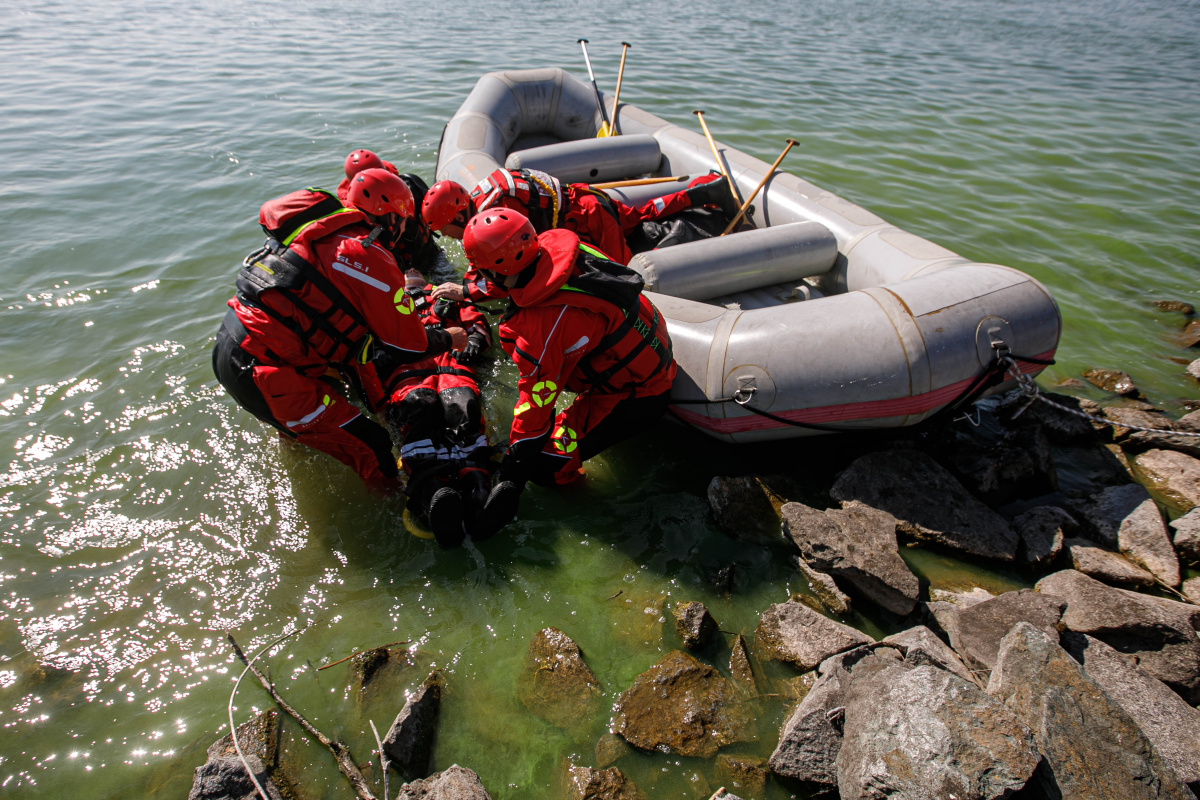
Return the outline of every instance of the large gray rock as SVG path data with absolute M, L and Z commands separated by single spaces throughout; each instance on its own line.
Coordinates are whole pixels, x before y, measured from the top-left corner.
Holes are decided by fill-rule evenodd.
M 936 667 L 895 663 L 867 676 L 859 676 L 857 669 L 845 694 L 845 716 L 843 742 L 837 758 L 839 794 L 843 800 L 875 798 L 908 798 L 980 800 L 1005 797 L 1025 786 L 1040 760 L 1031 731 L 1015 715 L 972 683 Z
M 925 451 L 939 463 L 945 465 L 973 495 L 993 507 L 1001 506 L 1019 497 L 1039 497 L 1058 489 L 1057 476 L 1049 440 L 1045 431 L 1037 427 L 1005 428 L 991 423 L 986 406 L 994 405 L 985 400 L 979 406 L 986 424 L 975 426 L 948 426 L 932 433 L 924 445 Z
M 919 581 L 899 555 L 896 537 L 896 520 L 891 514 L 856 502 L 848 502 L 844 508 L 821 511 L 795 502 L 784 505 L 781 511 L 784 532 L 798 547 L 805 562 L 847 584 L 860 594 L 889 611 L 905 617 L 917 603 Z
M 831 576 L 814 568 L 805 561 L 803 557 L 796 555 L 794 561 L 797 569 L 807 582 L 811 592 L 824 607 L 837 616 L 844 616 L 850 613 L 852 606 L 851 598 L 841 591 Z
M 1094 680 L 1128 713 L 1159 752 L 1186 783 L 1200 781 L 1200 711 L 1189 705 L 1164 684 L 1138 668 L 1133 658 L 1122 654 L 1095 638 L 1082 634 L 1068 633 L 1063 636 L 1063 646 L 1083 667 L 1088 676 Z
M 1113 438 L 1130 452 L 1140 452 L 1150 449 L 1174 450 L 1195 457 L 1200 455 L 1200 438 L 1170 433 L 1174 431 L 1188 432 L 1189 422 L 1173 420 L 1163 412 L 1121 408 L 1109 409 L 1105 408 L 1105 416 L 1113 421 Z M 1129 425 L 1152 430 L 1135 430 Z
M 785 661 L 804 671 L 813 669 L 830 656 L 875 641 L 853 628 L 829 619 L 798 602 L 791 600 L 785 603 L 772 605 L 761 616 L 755 635 L 757 652 L 760 658 Z
M 1200 508 L 1196 508 L 1170 523 L 1170 527 L 1175 531 L 1173 542 L 1179 556 L 1193 562 L 1200 562 Z
M 235 748 L 231 734 L 227 734 L 208 748 L 206 763 L 195 769 L 193 784 L 187 800 L 257 800 L 259 796 L 254 784 Z M 283 800 L 283 795 L 272 779 L 272 772 L 276 765 L 279 742 L 279 723 L 277 711 L 268 710 L 237 727 L 238 743 L 255 778 L 272 800 Z
M 1045 763 L 1036 777 L 1046 795 L 1071 800 L 1136 800 L 1140 798 L 1191 800 L 1195 797 L 1125 711 L 1057 644 L 1028 623 L 1018 623 L 1003 641 L 988 687 L 988 693 L 1008 706 L 1033 732 Z
M 564 729 L 572 730 L 586 723 L 600 707 L 602 690 L 593 672 L 585 661 L 578 645 L 562 631 L 549 626 L 534 635 L 528 648 L 516 694 L 524 706 L 539 718 Z
M 1187 374 L 1199 381 L 1200 381 L 1200 359 L 1196 359 L 1189 364 L 1186 369 Z
M 443 686 L 440 673 L 434 673 L 409 697 L 382 742 L 383 750 L 394 767 L 407 777 L 420 778 L 427 776 L 439 712 Z
M 1027 622 L 1057 641 L 1057 627 L 1066 604 L 1061 599 L 1031 590 L 1025 589 L 1003 593 L 995 598 L 959 610 L 957 630 L 951 635 L 951 644 L 971 669 L 985 671 L 993 669 L 1001 641 L 1017 622 Z
M 738 477 L 727 477 L 719 476 L 713 478 L 706 492 L 710 508 L 719 527 L 732 538 L 757 544 L 770 545 L 787 543 L 781 532 L 773 495 L 760 479 L 754 476 Z
M 1200 577 L 1196 577 L 1183 582 L 1182 587 L 1182 593 L 1194 604 L 1200 605 Z
M 1180 580 L 1178 561 L 1171 543 L 1161 514 L 1145 488 L 1139 484 L 1128 484 L 1123 486 L 1111 487 L 1095 495 L 1080 507 L 1086 523 L 1099 540 L 1112 547 L 1168 585 L 1177 586 Z
M 748 649 L 743 635 L 739 633 L 732 644 L 730 650 L 730 659 L 729 666 L 731 675 L 736 682 L 752 693 L 757 693 L 758 689 L 754 671 L 751 663 Z
M 1010 427 L 1041 430 L 1054 445 L 1089 445 L 1097 440 L 1097 431 L 1088 420 L 1038 402 L 1028 405 L 1018 389 L 1003 397 L 997 410 L 999 418 Z M 1043 392 L 1044 396 L 1056 403 L 1086 413 L 1097 414 L 1101 411 L 1099 405 L 1088 399 L 1048 392 Z M 1021 411 L 1019 418 L 1013 416 Z
M 682 651 L 673 651 L 635 679 L 633 684 L 619 696 L 614 706 L 612 731 L 620 735 L 631 745 L 645 751 L 669 752 L 687 756 L 712 757 L 720 746 L 750 739 L 749 718 L 733 684 L 714 669 Z
M 1064 549 L 1071 564 L 1075 570 L 1107 583 L 1114 583 L 1148 587 L 1156 585 L 1155 579 L 1151 573 L 1118 554 L 1101 548 L 1089 539 L 1073 538 L 1064 541 Z
M 1173 505 L 1186 512 L 1200 504 L 1200 461 L 1182 453 L 1165 450 L 1150 450 L 1135 457 L 1133 462 L 1136 471 L 1145 479 L 1146 483 L 1164 496 Z
M 1094 636 L 1121 652 L 1135 656 L 1140 667 L 1148 674 L 1164 682 L 1191 703 L 1200 702 L 1200 642 L 1193 627 L 1190 616 L 1147 596 L 1112 588 L 1075 570 L 1064 570 L 1043 578 L 1036 586 L 1037 591 L 1064 599 L 1067 604 L 1062 621 L 1068 630 Z
M 907 450 L 892 450 L 865 455 L 856 460 L 840 475 L 829 493 L 844 505 L 856 500 L 868 506 L 886 511 L 896 517 L 898 530 L 919 541 L 948 548 L 971 555 L 1003 561 L 1014 561 L 1017 548 L 1017 534 L 1005 520 L 967 492 L 950 473 L 924 454 Z
M 443 771 L 426 778 L 403 784 L 395 800 L 492 800 L 490 796 L 482 784 L 477 774 L 471 770 L 455 764 Z
M 1070 513 L 1061 508 L 1053 506 L 1038 506 L 1014 518 L 1012 525 L 1019 537 L 1022 560 L 1028 567 L 1036 568 L 1048 566 L 1057 557 L 1063 546 L 1064 537 L 1073 534 L 1078 525 Z
M 876 668 L 885 660 L 897 661 L 898 652 L 887 647 L 877 654 L 866 647 L 860 647 L 825 660 L 819 667 L 817 681 L 782 727 L 779 741 L 768 762 L 771 772 L 791 780 L 824 787 L 837 785 L 837 759 L 842 744 L 844 696 L 852 681 L 852 671 L 857 664 L 865 660 L 875 663 Z
M 568 800 L 646 800 L 646 796 L 630 781 L 626 778 L 619 768 L 599 769 L 570 765 L 568 769 Z
M 945 670 L 974 683 L 979 683 L 958 655 L 928 628 L 924 626 L 917 626 L 887 637 L 882 642 L 899 648 L 904 654 L 905 661 L 915 666 L 931 665 Z

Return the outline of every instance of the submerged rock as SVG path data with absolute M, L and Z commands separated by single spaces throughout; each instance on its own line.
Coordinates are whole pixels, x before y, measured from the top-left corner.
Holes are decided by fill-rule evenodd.
M 781 510 L 784 532 L 800 549 L 803 560 L 816 569 L 842 580 L 862 595 L 889 611 L 905 617 L 916 605 L 919 587 L 918 580 L 899 555 L 896 537 L 896 519 L 887 512 L 851 500 L 844 508 L 820 511 L 800 503 L 787 503 Z
M 732 786 L 737 790 L 751 797 L 761 797 L 764 791 L 768 772 L 761 760 L 725 754 L 719 754 L 716 759 L 716 773 L 720 781 L 727 786 Z
M 1178 344 L 1182 347 L 1195 347 L 1200 345 L 1200 320 L 1193 320 L 1188 322 L 1183 331 L 1176 337 Z
M 853 628 L 829 619 L 798 602 L 791 600 L 785 603 L 772 605 L 763 614 L 755 631 L 756 647 L 760 657 L 788 662 L 802 670 L 813 669 L 830 656 L 860 645 L 874 642 L 871 638 Z
M 1078 527 L 1074 518 L 1066 510 L 1053 506 L 1039 506 L 1029 510 L 1013 519 L 1012 526 L 1019 536 L 1021 558 L 1026 566 L 1035 568 L 1048 566 L 1057 557 L 1063 546 L 1064 537 L 1073 533 Z
M 1190 706 L 1164 684 L 1138 668 L 1134 658 L 1122 654 L 1095 638 L 1082 634 L 1068 633 L 1063 638 L 1063 646 L 1084 668 L 1087 675 L 1098 683 L 1129 715 L 1173 768 L 1182 780 L 1189 783 L 1200 781 L 1200 711 Z
M 856 500 L 868 506 L 886 511 L 896 518 L 898 530 L 920 541 L 948 548 L 971 555 L 1003 561 L 1014 561 L 1017 547 L 1017 534 L 1004 519 L 968 493 L 951 474 L 926 455 L 915 451 L 892 450 L 865 455 L 853 462 L 837 479 L 829 493 L 844 505 Z
M 947 671 L 973 683 L 980 684 L 960 657 L 928 628 L 924 626 L 916 626 L 885 638 L 883 642 L 899 648 L 904 655 L 905 661 L 914 666 L 932 665 Z
M 619 696 L 614 706 L 613 731 L 640 750 L 670 752 L 686 756 L 711 757 L 722 745 L 750 740 L 749 715 L 739 703 L 734 685 L 714 669 L 682 651 L 673 651 L 635 679 L 632 685 Z
M 1200 504 L 1200 461 L 1182 453 L 1164 450 L 1150 450 L 1135 457 L 1133 463 L 1137 472 L 1143 476 L 1148 484 L 1163 495 L 1171 504 L 1186 512 Z
M 372 680 L 389 661 L 391 656 L 389 648 L 381 647 L 355 654 L 350 661 L 355 683 L 359 688 L 360 693 L 365 691 Z
M 1019 622 L 1003 640 L 987 692 L 1005 703 L 1033 732 L 1045 763 L 1036 776 L 1045 795 L 1070 800 L 1077 798 L 1149 799 L 1170 798 L 1193 800 L 1191 792 L 1125 711 L 1059 646 L 1031 625 Z
M 487 792 L 476 773 L 456 764 L 443 771 L 426 778 L 403 784 L 395 800 L 491 800 L 491 796 Z
M 630 781 L 626 778 L 619 768 L 597 769 L 587 767 L 569 766 L 568 771 L 568 792 L 567 797 L 571 800 L 646 800 L 646 796 Z
M 530 642 L 517 692 L 518 698 L 530 712 L 553 725 L 570 730 L 588 722 L 600 708 L 602 690 L 593 672 L 584 660 L 581 650 L 571 638 L 556 628 L 548 627 L 537 632 Z
M 839 589 L 832 576 L 815 569 L 805 561 L 803 557 L 797 555 L 793 558 L 797 569 L 808 583 L 809 589 L 825 608 L 837 616 L 844 616 L 850 613 L 852 606 L 852 600 Z
M 894 663 L 868 676 L 860 677 L 856 668 L 845 696 L 845 717 L 843 743 L 837 758 L 839 796 L 844 800 L 888 797 L 986 799 L 1006 797 L 1024 786 L 1040 761 L 1032 732 L 1010 710 L 984 693 L 977 685 L 936 667 Z
M 1139 484 L 1129 484 L 1106 489 L 1079 506 L 1086 523 L 1097 539 L 1115 548 L 1132 561 L 1147 570 L 1159 580 L 1170 586 L 1177 586 L 1180 578 L 1178 561 L 1168 535 L 1161 513 L 1145 488 Z
M 416 778 L 427 777 L 429 770 L 429 765 L 439 712 L 443 686 L 440 673 L 436 672 L 428 677 L 407 700 L 382 742 L 383 750 L 392 764 L 404 775 Z
M 752 693 L 757 693 L 758 689 L 745 640 L 744 635 L 738 634 L 731 647 L 730 662 L 729 666 L 731 676 L 746 689 Z
M 717 476 L 711 481 L 707 493 L 709 506 L 719 527 L 732 538 L 757 544 L 767 545 L 782 544 L 786 541 L 780 532 L 779 519 L 773 500 L 773 495 L 760 479 L 754 476 L 738 477 L 725 477 Z
M 231 734 L 227 734 L 208 748 L 206 763 L 195 769 L 193 784 L 187 800 L 239 800 L 259 797 L 255 785 L 238 755 Z M 271 773 L 278 759 L 279 737 L 279 713 L 270 709 L 237 727 L 238 742 L 254 776 L 272 800 L 283 800 L 283 795 L 272 779 Z
M 1089 576 L 1105 582 L 1150 587 L 1155 585 L 1154 576 L 1146 570 L 1138 566 L 1119 554 L 1100 548 L 1088 539 L 1067 539 L 1064 548 L 1074 569 Z
M 1083 372 L 1083 377 L 1095 386 L 1118 395 L 1130 397 L 1140 397 L 1141 393 L 1128 374 L 1122 371 L 1093 368 Z
M 610 766 L 622 757 L 632 752 L 632 748 L 626 743 L 624 739 L 612 733 L 605 732 L 597 741 L 595 748 L 595 756 L 598 767 L 604 769 Z
M 1200 642 L 1188 614 L 1159 602 L 1155 598 L 1113 588 L 1074 570 L 1064 570 L 1041 579 L 1036 587 L 1039 592 L 1058 597 L 1067 603 L 1062 622 L 1068 630 L 1093 636 L 1122 652 L 1136 657 L 1139 665 L 1146 673 L 1164 682 L 1191 703 L 1200 702 Z
M 1062 599 L 1030 590 L 1024 589 L 1004 593 L 990 600 L 960 610 L 957 629 L 951 637 L 951 644 L 970 668 L 978 670 L 991 670 L 995 663 L 1001 641 L 1017 622 L 1030 623 L 1057 643 L 1058 633 L 1057 627 L 1066 605 Z
M 676 632 L 685 648 L 694 651 L 703 650 L 712 642 L 718 631 L 718 626 L 705 605 L 697 600 L 677 604 L 673 611 Z
M 1192 305 L 1182 301 L 1172 300 L 1157 300 L 1152 303 L 1161 310 L 1169 312 L 1176 312 L 1184 314 L 1186 316 L 1190 316 L 1194 315 L 1195 311 Z

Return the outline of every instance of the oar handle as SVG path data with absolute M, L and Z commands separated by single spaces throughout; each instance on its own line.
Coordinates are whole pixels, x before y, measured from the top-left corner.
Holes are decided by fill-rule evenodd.
M 581 44 L 590 80 L 593 87 L 596 102 L 599 109 L 605 126 L 611 130 L 611 125 L 596 82 L 586 45 L 589 40 L 581 38 L 576 41 Z
M 732 220 L 722 233 L 721 236 L 728 234 L 742 218 L 746 210 L 750 205 L 758 193 L 772 176 L 777 168 L 791 148 L 799 142 L 790 138 L 786 140 L 787 145 L 775 161 L 751 194 L 746 200 Z
M 623 77 L 623 73 L 625 65 L 627 52 L 631 45 L 627 42 L 622 41 L 622 52 L 613 105 L 614 110 L 613 115 L 613 124 L 614 130 L 610 131 L 612 135 L 619 135 L 619 131 L 615 130 L 617 120 L 619 112 L 619 99 Z
M 671 182 L 685 181 L 689 179 L 688 175 L 678 176 L 660 177 L 624 180 L 590 184 L 590 187 L 594 189 L 611 189 Z
M 698 117 L 698 118 L 720 172 L 726 178 L 735 202 L 740 205 L 742 203 L 742 199 L 739 194 L 735 183 L 730 175 L 720 154 L 713 138 L 705 122 L 703 110 L 698 109 L 691 112 Z

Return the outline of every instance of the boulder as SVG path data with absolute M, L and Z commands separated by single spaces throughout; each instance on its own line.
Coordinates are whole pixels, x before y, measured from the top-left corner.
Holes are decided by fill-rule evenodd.
M 860 645 L 874 642 L 871 638 L 853 628 L 829 619 L 798 602 L 791 600 L 785 603 L 772 605 L 762 615 L 755 632 L 756 646 L 759 657 L 788 662 L 805 671 L 812 669 L 830 656 Z
M 924 626 L 916 626 L 885 638 L 882 643 L 894 645 L 903 652 L 905 661 L 915 666 L 931 665 L 945 670 L 974 683 L 979 683 L 958 655 L 928 628 Z
M 1189 364 L 1186 369 L 1187 374 L 1199 381 L 1200 381 L 1200 359 L 1196 359 Z
M 671 752 L 687 756 L 712 757 L 722 745 L 750 740 L 749 715 L 739 703 L 734 685 L 714 669 L 682 651 L 672 651 L 636 679 L 618 698 L 614 706 L 612 730 L 633 746 L 645 751 Z
M 1189 432 L 1187 422 L 1175 421 L 1159 410 L 1147 411 L 1125 408 L 1105 408 L 1105 416 L 1113 421 L 1113 438 L 1131 452 L 1140 452 L 1151 449 L 1175 450 L 1195 457 L 1200 455 L 1200 438 L 1169 433 L 1176 430 L 1185 433 Z M 1129 426 L 1154 429 L 1150 430 L 1137 430 Z
M 1066 540 L 1064 547 L 1068 558 L 1075 570 L 1107 583 L 1115 583 L 1149 587 L 1155 585 L 1155 580 L 1153 575 L 1117 553 L 1102 549 L 1090 540 L 1074 538 Z
M 762 760 L 726 754 L 719 754 L 716 759 L 716 775 L 721 783 L 742 792 L 751 797 L 761 797 L 764 791 L 768 772 Z
M 1150 450 L 1135 457 L 1133 461 L 1135 470 L 1144 478 L 1147 484 L 1158 492 L 1171 504 L 1183 511 L 1188 511 L 1200 504 L 1200 460 L 1178 452 L 1165 450 Z
M 1200 345 L 1200 320 L 1192 320 L 1187 323 L 1184 329 L 1176 338 L 1178 344 L 1182 347 L 1188 348 Z
M 1182 583 L 1182 592 L 1193 604 L 1197 604 L 1200 608 L 1200 577 L 1188 579 Z
M 599 768 L 604 769 L 610 766 L 622 757 L 634 751 L 622 738 L 610 732 L 606 732 L 597 741 L 595 748 L 596 763 Z
M 735 539 L 755 544 L 768 545 L 782 544 L 786 542 L 780 531 L 779 519 L 773 495 L 760 479 L 754 476 L 738 477 L 727 477 L 717 476 L 711 482 L 707 491 L 709 506 L 718 525 L 726 534 Z
M 1200 711 L 1190 706 L 1164 684 L 1137 667 L 1135 659 L 1120 653 L 1097 639 L 1083 634 L 1068 633 L 1063 636 L 1063 647 L 1082 665 L 1087 675 L 1098 683 L 1110 697 L 1125 710 L 1183 781 L 1189 783 L 1200 781 Z
M 1160 409 L 1146 410 L 1124 406 L 1103 407 L 1103 416 L 1111 423 L 1113 440 L 1119 443 L 1127 441 L 1134 432 L 1133 428 L 1147 428 L 1170 429 L 1174 421 Z
M 1027 589 L 1003 593 L 993 599 L 960 610 L 956 632 L 951 636 L 951 644 L 970 669 L 984 671 L 991 670 L 995 663 L 1001 640 L 1017 622 L 1028 622 L 1057 642 L 1057 627 L 1066 605 L 1061 599 Z
M 821 604 L 832 613 L 838 616 L 844 616 L 849 614 L 852 608 L 851 598 L 841 591 L 831 576 L 815 569 L 797 554 L 792 560 L 795 565 L 808 584 L 808 588 Z
M 673 613 L 675 629 L 685 649 L 696 651 L 704 649 L 712 642 L 718 631 L 718 626 L 705 605 L 698 601 L 690 601 L 676 604 Z
M 570 730 L 588 722 L 601 706 L 602 690 L 594 674 L 583 658 L 580 648 L 571 638 L 556 628 L 548 627 L 541 630 L 532 638 L 526 655 L 517 693 L 519 699 L 530 712 L 553 725 Z
M 1180 577 L 1178 562 L 1160 511 L 1144 487 L 1139 483 L 1107 488 L 1078 506 L 1085 523 L 1098 540 L 1118 550 L 1136 564 L 1146 569 L 1159 580 L 1170 586 L 1178 586 Z
M 1179 556 L 1193 562 L 1200 562 L 1200 508 L 1196 508 L 1170 523 L 1170 527 L 1175 530 L 1174 539 L 1174 546 Z
M 238 755 L 231 734 L 227 734 L 208 748 L 206 762 L 195 769 L 193 783 L 187 800 L 240 800 L 259 797 L 255 785 Z M 237 727 L 238 743 L 255 778 L 272 800 L 283 800 L 283 795 L 272 779 L 271 773 L 276 765 L 279 745 L 279 713 L 269 709 Z
M 966 608 L 994 598 L 992 593 L 981 587 L 973 587 L 968 591 L 959 591 L 931 588 L 929 592 L 931 601 L 949 603 L 960 608 Z
M 1136 657 L 1139 665 L 1146 673 L 1164 682 L 1191 703 L 1200 702 L 1200 642 L 1189 616 L 1148 596 L 1109 587 L 1075 570 L 1064 570 L 1043 578 L 1036 586 L 1037 591 L 1057 597 L 1067 602 L 1062 621 L 1068 630 L 1093 636 L 1122 652 Z
M 1130 397 L 1140 397 L 1141 393 L 1128 374 L 1119 370 L 1093 368 L 1085 371 L 1082 376 L 1095 386 L 1104 390 L 1118 395 Z
M 1072 535 L 1078 526 L 1072 515 L 1063 509 L 1053 506 L 1037 506 L 1014 518 L 1012 526 L 1019 536 L 1021 560 L 1027 567 L 1036 568 L 1048 566 L 1057 557 L 1063 546 L 1064 536 Z
M 1200 631 L 1200 606 L 1184 601 L 1183 602 L 1166 597 L 1151 595 L 1123 589 L 1117 590 L 1136 603 L 1143 602 L 1151 602 L 1173 618 L 1190 624 L 1194 630 Z
M 976 556 L 1006 561 L 1014 561 L 1017 545 L 1017 534 L 1004 519 L 968 493 L 952 475 L 929 457 L 916 451 L 892 450 L 868 454 L 854 461 L 837 479 L 829 493 L 844 505 L 854 501 L 886 511 L 896 517 L 898 530 L 917 540 Z
M 779 741 L 768 762 L 771 771 L 787 779 L 821 787 L 831 787 L 837 784 L 837 759 L 842 743 L 844 695 L 851 682 L 851 670 L 862 660 L 880 661 L 886 659 L 897 660 L 898 652 L 889 648 L 877 655 L 864 646 L 823 661 L 818 671 L 818 679 L 786 721 L 781 731 Z
M 752 693 L 757 693 L 758 689 L 745 640 L 743 634 L 738 634 L 731 647 L 730 662 L 730 673 L 734 680 Z
M 979 403 L 982 424 L 975 426 L 947 426 L 931 432 L 923 449 L 939 463 L 945 465 L 971 493 L 990 506 L 1000 506 L 1021 497 L 1035 497 L 1049 494 L 1058 488 L 1057 476 L 1048 436 L 1043 429 L 1036 427 L 1007 428 L 999 425 L 984 409 L 988 402 Z
M 988 687 L 988 693 L 1006 704 L 1012 712 L 1032 730 L 1044 762 L 1036 776 L 1045 795 L 1066 800 L 1101 798 L 1132 800 L 1139 798 L 1173 798 L 1193 800 L 1191 792 L 1125 711 L 1057 644 L 1032 625 L 1019 622 L 1003 641 Z
M 360 694 L 365 691 L 372 680 L 390 660 L 391 653 L 388 647 L 381 647 L 355 654 L 350 660 L 354 681 L 358 688 Z
M 1003 397 L 997 411 L 998 417 L 1010 427 L 1040 429 L 1053 445 L 1078 445 L 1089 444 L 1097 439 L 1097 430 L 1087 419 L 1063 412 L 1044 403 L 1036 402 L 1028 406 L 1024 397 L 1017 389 Z M 1100 409 L 1099 405 L 1088 399 L 1048 392 L 1042 392 L 1046 398 L 1070 409 L 1098 415 Z M 1019 418 L 1012 416 L 1021 411 Z
M 844 698 L 845 714 L 843 741 L 837 758 L 838 786 L 842 800 L 890 797 L 978 800 L 1006 797 L 1025 786 L 1040 760 L 1032 733 L 1007 707 L 991 698 L 975 684 L 932 665 L 916 667 L 905 663 L 894 663 L 866 677 L 855 670 Z
M 455 764 L 443 771 L 424 779 L 415 780 L 402 786 L 395 800 L 492 800 L 490 796 L 482 784 L 477 774 L 471 770 Z
M 1192 305 L 1182 301 L 1172 300 L 1157 300 L 1152 303 L 1161 310 L 1169 312 L 1176 312 L 1184 314 L 1186 316 L 1190 316 L 1194 315 L 1195 311 Z
M 416 778 L 427 777 L 439 712 L 443 686 L 440 673 L 435 672 L 409 697 L 382 742 L 383 750 L 393 766 L 406 776 Z
M 918 580 L 900 556 L 896 536 L 896 519 L 890 514 L 851 500 L 841 509 L 818 510 L 800 503 L 787 503 L 781 510 L 784 532 L 800 550 L 802 559 L 816 569 L 830 574 L 885 609 L 904 617 L 916 606 L 919 587 Z
M 568 788 L 567 797 L 571 800 L 646 800 L 646 796 L 630 781 L 622 773 L 619 768 L 597 769 L 572 765 L 568 767 Z

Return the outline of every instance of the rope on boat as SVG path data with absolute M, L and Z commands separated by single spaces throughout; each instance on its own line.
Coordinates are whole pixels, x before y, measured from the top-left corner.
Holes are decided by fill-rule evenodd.
M 1068 414 L 1113 427 L 1119 427 L 1131 430 L 1183 437 L 1200 437 L 1200 433 L 1170 430 L 1135 425 L 1101 418 L 1077 409 L 1073 409 L 1050 399 L 1041 393 L 1040 388 L 1033 379 L 1021 372 L 1011 356 L 1001 356 L 1000 361 L 1006 365 L 1007 373 L 1017 382 L 1020 392 L 1027 400 L 1025 405 L 1013 415 L 1013 420 L 1023 413 L 1037 400 Z

